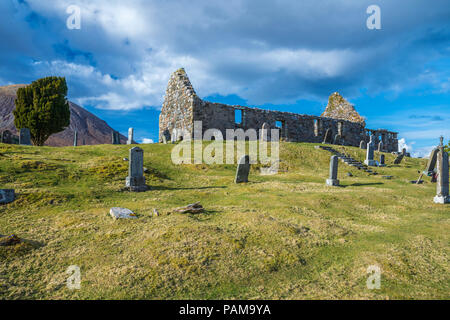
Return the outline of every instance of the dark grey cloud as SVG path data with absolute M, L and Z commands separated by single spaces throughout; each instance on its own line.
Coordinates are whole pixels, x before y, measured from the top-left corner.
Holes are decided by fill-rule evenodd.
M 431 3 L 425 0 L 377 0 L 274 1 L 268 0 L 195 1 L 190 0 L 164 1 L 110 1 L 64 0 L 60 1 L 13 0 L 0 2 L 0 60 L 0 82 L 29 82 L 37 77 L 52 74 L 66 75 L 70 83 L 71 95 L 81 102 L 104 108 L 121 109 L 133 109 L 148 105 L 159 105 L 170 73 L 184 65 L 198 93 L 204 96 L 215 94 L 227 95 L 236 94 L 252 104 L 294 102 L 300 99 L 318 99 L 324 101 L 331 92 L 338 91 L 349 97 L 356 96 L 362 88 L 374 92 L 420 87 L 425 90 L 449 90 L 442 82 L 450 77 L 450 71 L 428 63 L 449 58 L 450 20 L 450 4 L 448 0 L 436 0 Z M 82 7 L 82 30 L 69 30 L 64 26 L 67 15 L 65 9 L 74 3 Z M 368 30 L 366 26 L 366 7 L 375 3 L 381 7 L 382 30 Z

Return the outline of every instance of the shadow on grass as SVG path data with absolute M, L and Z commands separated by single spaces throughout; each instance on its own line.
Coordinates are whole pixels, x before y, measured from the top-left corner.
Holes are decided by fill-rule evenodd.
M 198 214 L 187 214 L 188 217 L 193 220 L 198 221 L 205 221 L 209 220 L 215 215 L 219 213 L 219 211 L 213 210 L 206 210 L 202 213 Z
M 160 191 L 167 190 L 195 190 L 214 189 L 223 189 L 227 187 L 225 186 L 215 186 L 197 187 L 177 187 L 159 186 L 149 186 L 149 190 L 156 190 Z
M 383 183 L 379 182 L 375 182 L 377 183 L 354 183 L 347 186 L 364 186 L 379 185 L 383 185 Z

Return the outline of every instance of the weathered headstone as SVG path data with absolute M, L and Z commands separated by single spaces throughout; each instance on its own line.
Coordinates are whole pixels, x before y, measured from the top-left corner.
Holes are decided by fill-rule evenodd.
M 364 163 L 368 166 L 376 166 L 376 162 L 374 160 L 374 145 L 369 142 L 367 145 L 366 159 L 365 159 Z
M 330 166 L 329 179 L 326 180 L 326 184 L 330 186 L 338 186 L 339 184 L 339 180 L 337 179 L 338 171 L 338 157 L 336 156 L 331 156 L 330 161 Z
M 13 202 L 15 199 L 15 191 L 12 189 L 0 189 L 0 204 L 7 204 Z
M 163 144 L 167 144 L 167 139 L 165 135 L 162 135 L 162 138 Z
M 374 136 L 372 133 L 370 136 L 369 145 L 370 143 L 373 147 L 375 144 L 374 140 Z
M 404 157 L 404 154 L 402 153 L 398 155 L 397 156 L 395 160 L 394 159 L 394 164 L 400 164 L 402 161 Z
M 114 207 L 110 209 L 110 214 L 115 220 L 118 219 L 135 219 L 137 218 L 134 212 L 128 209 L 124 208 L 116 207 Z
M 19 144 L 22 145 L 31 145 L 31 139 L 30 130 L 27 128 L 21 128 L 20 131 L 19 140 Z
M 121 144 L 120 141 L 120 136 L 119 132 L 115 131 L 113 131 L 112 134 L 112 144 L 116 145 L 117 144 Z
M 449 162 L 448 153 L 444 149 L 443 143 L 443 139 L 441 136 L 441 142 L 439 148 L 439 152 L 437 156 L 437 170 L 438 174 L 437 181 L 437 193 L 434 198 L 434 202 L 439 204 L 443 204 L 450 203 L 449 188 Z
M 402 151 L 402 153 L 405 157 L 406 155 L 406 148 L 403 148 Z
M 360 143 L 360 149 L 366 149 L 367 144 L 363 139 Z
M 74 133 L 74 147 L 78 146 L 78 133 L 76 130 Z
M 270 128 L 268 123 L 263 123 L 262 127 L 260 131 L 260 140 L 263 141 L 268 141 L 270 140 L 269 133 L 270 130 L 268 129 Z
M 129 145 L 133 144 L 134 133 L 134 129 L 130 127 L 128 131 L 128 137 L 127 144 Z
M 248 182 L 248 178 L 250 170 L 250 158 L 247 154 L 239 160 L 236 173 L 235 179 L 235 183 L 244 183 Z
M 129 150 L 129 174 L 126 180 L 126 187 L 130 187 L 130 191 L 137 192 L 141 192 L 147 190 L 146 182 L 144 174 L 143 161 L 143 154 L 144 154 L 142 149 L 138 147 L 135 147 Z
M 439 147 L 435 148 L 431 151 L 430 156 L 428 161 L 427 166 L 425 170 L 426 173 L 429 173 L 435 170 L 436 166 L 437 158 L 437 156 L 439 152 Z
M 382 154 L 380 156 L 380 161 L 379 165 L 380 167 L 384 167 L 385 165 L 385 156 L 386 155 Z
M 332 134 L 331 129 L 327 129 L 325 134 L 324 139 L 322 143 L 325 144 L 331 144 L 332 142 Z
M 5 130 L 2 132 L 1 141 L 3 143 L 8 144 L 12 144 L 13 142 L 12 138 L 12 134 L 9 130 Z

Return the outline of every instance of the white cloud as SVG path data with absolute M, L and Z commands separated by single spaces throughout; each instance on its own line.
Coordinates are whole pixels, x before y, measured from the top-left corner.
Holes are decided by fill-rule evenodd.
M 144 144 L 153 144 L 154 142 L 154 140 L 152 139 L 147 138 L 143 138 L 142 140 L 141 138 L 141 143 Z

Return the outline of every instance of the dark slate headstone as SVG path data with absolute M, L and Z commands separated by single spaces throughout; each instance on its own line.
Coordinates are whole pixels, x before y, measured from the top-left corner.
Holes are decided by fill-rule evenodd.
M 430 155 L 425 172 L 431 172 L 435 170 L 437 160 L 437 156 L 439 152 L 439 148 L 435 148 L 431 151 Z
M 366 149 L 367 144 L 363 139 L 360 143 L 360 149 Z
M 248 178 L 250 170 L 250 158 L 248 155 L 244 155 L 239 161 L 237 168 L 235 179 L 235 183 L 244 183 L 248 182 Z
M 404 157 L 404 154 L 402 153 L 398 155 L 397 156 L 395 160 L 394 159 L 394 164 L 400 164 L 402 161 Z
M 30 130 L 27 128 L 21 128 L 20 131 L 19 140 L 19 144 L 22 145 L 32 145 L 31 142 L 31 137 Z
M 12 144 L 13 142 L 13 137 L 12 133 L 8 130 L 4 130 L 2 133 L 1 140 L 2 143 L 8 144 Z
M 338 157 L 336 156 L 331 156 L 330 161 L 330 166 L 329 179 L 326 180 L 326 184 L 330 186 L 338 186 L 339 184 L 339 180 L 337 179 L 338 171 Z
M 143 157 L 144 152 L 140 147 L 135 147 L 129 150 L 129 171 L 128 176 L 126 179 L 126 187 L 130 187 L 130 191 L 137 192 L 147 191 L 146 181 L 144 176 Z
M 120 136 L 119 132 L 115 131 L 113 131 L 112 134 L 112 144 L 116 145 L 117 144 L 121 144 L 120 141 Z
M 380 167 L 384 167 L 385 165 L 385 156 L 386 155 L 382 154 L 380 156 L 380 163 L 379 165 Z
M 331 129 L 327 129 L 325 133 L 324 139 L 322 143 L 325 144 L 331 144 L 332 142 L 332 133 Z
M 12 189 L 0 189 L 0 204 L 7 204 L 13 202 L 15 199 L 15 191 Z

